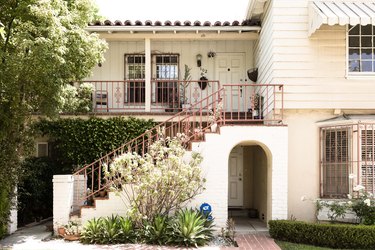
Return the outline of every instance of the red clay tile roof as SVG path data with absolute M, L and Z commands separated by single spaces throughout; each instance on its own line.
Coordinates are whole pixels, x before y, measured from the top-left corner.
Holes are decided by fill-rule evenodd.
M 177 20 L 173 22 L 167 20 L 163 22 L 157 20 L 153 22 L 151 20 L 147 20 L 143 22 L 139 20 L 133 22 L 129 20 L 122 21 L 118 20 L 113 21 L 109 20 L 105 20 L 104 22 L 98 21 L 89 24 L 89 26 L 217 26 L 215 27 L 222 26 L 261 26 L 258 20 L 255 21 L 253 20 L 235 21 L 231 22 L 227 21 L 222 22 L 220 21 L 216 21 L 213 23 L 206 21 L 203 22 L 197 21 L 192 22 L 188 20 L 182 22 L 182 21 Z

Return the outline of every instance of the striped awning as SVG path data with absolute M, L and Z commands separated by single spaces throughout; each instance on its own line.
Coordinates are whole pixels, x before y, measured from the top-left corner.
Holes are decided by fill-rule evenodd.
M 361 1 L 312 1 L 309 5 L 309 36 L 312 34 L 324 24 L 333 25 L 348 25 L 346 24 L 355 25 L 368 25 L 370 24 L 375 25 L 375 1 L 369 1 L 363 0 Z

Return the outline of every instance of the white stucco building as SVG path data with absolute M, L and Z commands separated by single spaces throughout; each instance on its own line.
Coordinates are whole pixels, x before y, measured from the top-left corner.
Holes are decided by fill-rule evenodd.
M 224 225 L 228 215 L 228 208 L 257 209 L 260 220 L 285 219 L 293 215 L 297 219 L 310 221 L 315 219 L 315 204 L 301 201 L 302 195 L 311 199 L 322 198 L 345 198 L 356 184 L 363 184 L 369 192 L 375 192 L 375 135 L 374 130 L 375 84 L 375 2 L 367 1 L 250 0 L 244 16 L 235 21 L 220 20 L 216 22 L 155 20 L 129 21 L 109 20 L 88 25 L 87 31 L 99 33 L 110 45 L 105 55 L 106 61 L 97 66 L 88 81 L 95 85 L 94 112 L 99 116 L 130 115 L 154 119 L 172 125 L 181 124 L 181 117 L 189 117 L 190 127 L 203 129 L 205 140 L 193 140 L 194 130 L 186 130 L 192 137 L 192 149 L 202 153 L 204 160 L 202 164 L 207 180 L 207 190 L 192 202 L 195 206 L 205 202 L 211 203 L 218 226 Z M 214 109 L 221 99 L 224 105 L 218 132 L 209 134 L 206 129 L 209 110 Z M 74 201 L 71 197 L 59 196 L 54 199 L 55 223 L 69 219 L 69 215 L 60 208 L 65 206 L 69 212 Z M 82 214 L 83 221 L 94 216 L 106 215 L 115 211 L 116 203 L 98 201 L 104 209 L 88 208 Z M 66 188 L 57 176 L 55 194 Z M 186 78 L 186 65 L 190 70 L 190 78 Z M 72 185 L 73 179 L 66 179 L 66 186 Z M 87 184 L 82 183 L 80 190 L 86 190 Z M 207 87 L 201 87 L 206 83 L 202 76 L 209 80 Z M 349 174 L 355 174 L 355 179 L 349 179 Z

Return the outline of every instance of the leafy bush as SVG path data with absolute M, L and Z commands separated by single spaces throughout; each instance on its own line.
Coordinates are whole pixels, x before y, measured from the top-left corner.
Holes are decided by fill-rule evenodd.
M 36 122 L 33 127 L 38 134 L 48 136 L 54 143 L 55 158 L 60 164 L 65 166 L 80 165 L 90 163 L 123 144 L 138 136 L 154 126 L 154 122 L 150 120 L 139 119 L 130 117 L 130 118 L 117 117 L 106 119 L 92 117 L 88 120 L 78 119 L 73 119 L 41 120 Z
M 25 160 L 22 166 L 23 172 L 21 175 L 22 177 L 18 186 L 18 224 L 23 225 L 46 218 L 51 217 L 53 212 L 53 186 L 52 179 L 54 174 L 63 174 L 65 173 L 57 163 L 48 158 L 41 158 L 33 157 Z
M 272 237 L 278 240 L 320 246 L 324 246 L 334 248 L 343 248 L 366 249 L 375 249 L 375 226 L 356 225 L 344 224 L 319 224 L 295 221 L 277 220 L 269 221 L 269 232 Z
M 212 239 L 213 225 L 213 221 L 208 221 L 206 216 L 196 210 L 190 209 L 185 209 L 177 212 L 175 217 L 172 221 L 171 226 L 172 230 L 170 239 L 171 238 L 172 242 L 179 245 L 190 246 L 203 246 Z
M 149 146 L 149 152 L 142 157 L 135 152 L 129 152 L 119 156 L 113 160 L 109 167 L 104 165 L 105 176 L 112 180 L 116 180 L 111 183 L 113 189 L 125 193 L 124 197 L 131 206 L 130 215 L 139 228 L 142 224 L 142 220 L 146 218 L 151 221 L 158 215 L 167 215 L 172 211 L 180 208 L 186 202 L 202 192 L 205 180 L 201 175 L 200 163 L 202 162 L 202 157 L 197 153 L 192 153 L 192 159 L 187 163 L 183 158 L 186 151 L 182 143 L 187 140 L 183 134 L 173 138 L 165 138 L 161 135 L 160 139 Z
M 9 197 L 6 189 L 4 188 L 0 188 L 0 231 L 0 239 L 4 237 L 7 233 L 7 229 L 9 214 L 10 206 Z

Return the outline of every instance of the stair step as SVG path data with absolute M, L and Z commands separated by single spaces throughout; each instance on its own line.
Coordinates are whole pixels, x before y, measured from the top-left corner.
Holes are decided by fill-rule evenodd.
M 229 208 L 228 211 L 228 216 L 231 217 L 248 217 L 253 218 L 257 217 L 257 210 L 253 209 L 245 208 Z

